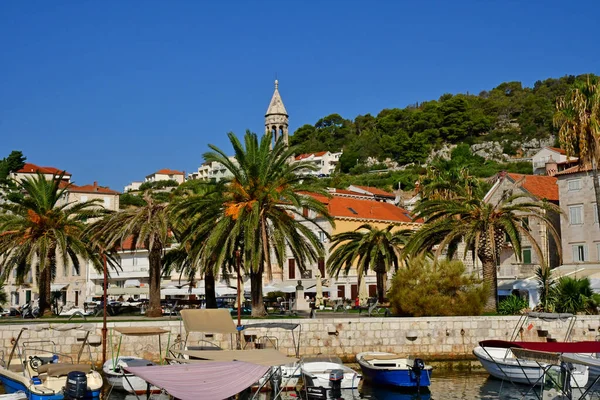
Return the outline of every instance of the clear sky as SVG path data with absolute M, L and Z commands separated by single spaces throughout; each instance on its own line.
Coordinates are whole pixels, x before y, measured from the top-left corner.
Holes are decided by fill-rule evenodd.
M 232 131 L 240 135 L 247 129 L 263 133 L 264 117 L 277 75 L 283 100 L 290 117 L 290 131 L 334 112 L 347 118 L 437 98 L 444 93 L 479 92 L 505 81 L 520 81 L 529 86 L 539 79 L 600 71 L 598 18 L 600 1 L 483 0 L 402 1 L 305 0 L 253 1 L 152 1 L 148 0 L 66 1 L 4 1 L 0 2 L 0 159 L 14 150 L 22 150 L 30 163 L 67 169 L 77 185 L 97 181 L 116 190 L 159 169 L 197 170 L 209 143 L 230 150 L 225 133 Z

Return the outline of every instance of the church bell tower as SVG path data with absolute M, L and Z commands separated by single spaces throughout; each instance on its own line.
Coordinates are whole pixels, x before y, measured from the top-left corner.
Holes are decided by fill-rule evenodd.
M 278 90 L 278 80 L 275 80 L 275 89 L 265 116 L 265 125 L 266 133 L 271 132 L 275 142 L 282 136 L 286 147 L 289 143 L 288 139 L 288 115 Z

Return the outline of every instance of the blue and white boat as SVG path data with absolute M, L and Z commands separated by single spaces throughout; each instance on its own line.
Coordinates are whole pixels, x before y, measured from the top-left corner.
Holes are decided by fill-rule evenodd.
M 20 343 L 21 336 L 28 328 L 23 328 L 19 334 L 7 359 L 0 360 L 0 380 L 6 394 L 24 393 L 29 400 L 95 399 L 99 398 L 103 383 L 102 377 L 98 372 L 93 370 L 91 364 L 74 363 L 71 357 L 57 353 L 53 342 L 49 340 L 39 340 Z M 85 346 L 87 339 L 87 334 L 82 345 Z
M 363 379 L 373 385 L 379 385 L 418 390 L 422 388 L 428 388 L 431 383 L 430 379 L 432 370 L 432 366 L 426 366 L 422 360 L 418 358 L 410 358 L 391 353 L 379 352 L 364 352 L 358 354 L 356 357 L 362 371 Z

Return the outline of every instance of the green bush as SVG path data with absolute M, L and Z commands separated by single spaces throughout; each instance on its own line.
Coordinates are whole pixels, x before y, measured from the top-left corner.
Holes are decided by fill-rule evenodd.
M 600 303 L 600 295 L 593 293 L 590 282 L 588 278 L 581 278 L 561 277 L 558 281 L 554 289 L 555 308 L 556 312 L 574 313 L 583 312 L 590 314 L 598 314 L 598 306 Z
M 397 271 L 393 279 L 389 294 L 390 304 L 395 314 L 406 316 L 447 316 L 470 315 L 481 315 L 488 296 L 489 289 L 481 280 L 473 276 L 465 275 L 465 267 L 461 261 L 440 261 L 434 265 L 431 261 L 421 258 L 410 259 L 407 267 Z
M 516 315 L 520 313 L 520 312 L 528 307 L 528 302 L 524 299 L 518 296 L 512 295 L 500 302 L 498 306 L 498 310 L 499 314 L 504 315 Z
M 163 189 L 169 187 L 177 187 L 179 184 L 174 180 L 159 180 L 161 181 L 149 182 L 145 182 L 140 185 L 139 189 L 140 191 L 144 191 L 148 189 Z

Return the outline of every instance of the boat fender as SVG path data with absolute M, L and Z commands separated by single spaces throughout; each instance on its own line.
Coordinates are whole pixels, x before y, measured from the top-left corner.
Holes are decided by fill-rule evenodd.
M 33 376 L 31 379 L 31 383 L 34 385 L 38 385 L 42 384 L 42 380 L 38 377 L 40 376 Z

